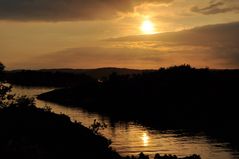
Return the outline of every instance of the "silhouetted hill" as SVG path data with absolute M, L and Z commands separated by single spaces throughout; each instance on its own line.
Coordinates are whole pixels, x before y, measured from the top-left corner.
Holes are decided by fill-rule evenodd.
M 36 108 L 37 107 L 22 107 L 12 106 L 0 110 L 0 125 L 1 129 L 0 134 L 0 158 L 9 159 L 17 158 L 32 159 L 54 159 L 77 158 L 101 159 L 110 158 L 121 158 L 117 153 L 112 151 L 109 146 L 110 142 L 105 138 L 99 135 L 94 134 L 90 129 L 84 127 L 80 124 L 71 122 L 69 117 L 62 115 L 58 115 L 48 111 L 48 110 Z
M 95 111 L 107 115 L 116 120 L 133 120 L 148 125 L 160 128 L 172 129 L 180 129 L 185 128 L 193 130 L 200 129 L 211 131 L 217 131 L 217 134 L 225 134 L 232 141 L 239 143 L 239 139 L 237 135 L 239 132 L 234 130 L 239 120 L 237 113 L 237 108 L 238 98 L 236 93 L 239 88 L 239 70 L 222 70 L 196 69 L 186 65 L 176 67 L 162 68 L 156 71 L 148 72 L 131 76 L 113 74 L 102 82 L 94 86 L 90 85 L 85 85 L 81 87 L 75 87 L 55 90 L 38 96 L 39 99 L 47 100 L 71 106 L 80 106 L 90 111 Z
M 120 75 L 131 74 L 135 74 L 140 73 L 146 70 L 129 69 L 125 68 L 121 68 L 107 67 L 108 68 L 104 68 L 88 69 L 43 69 L 39 71 L 50 72 L 60 72 L 67 73 L 82 74 L 82 73 L 97 79 L 105 77 L 107 77 L 114 72 Z
M 10 71 L 6 72 L 5 77 L 5 78 L 9 83 L 17 85 L 28 86 L 34 86 L 53 87 L 66 87 L 79 85 L 83 85 L 88 84 L 86 85 L 92 84 L 97 82 L 97 80 L 85 74 L 76 74 L 67 72 L 47 71 L 27 70 L 20 70 L 18 71 Z
M 78 159 L 148 159 L 150 158 L 142 153 L 136 157 L 122 157 L 110 148 L 110 141 L 100 135 L 93 133 L 94 132 L 78 123 L 71 122 L 69 117 L 62 114 L 60 115 L 55 114 L 46 109 L 40 109 L 33 106 L 30 107 L 26 106 L 11 106 L 9 107 L 0 109 L 0 124 L 1 128 L 0 135 L 0 158 L 7 159 L 14 159 L 18 158 L 25 159 L 64 159 L 68 158 L 73 159 L 77 158 Z M 157 153 L 154 159 L 201 159 L 200 156 L 196 155 L 180 158 L 174 155 L 169 155 L 161 156 Z
M 60 87 L 66 87 L 70 86 L 83 85 L 87 84 L 87 85 L 95 83 L 101 78 L 105 77 L 106 78 L 111 74 L 114 72 L 120 75 L 130 74 L 134 74 L 142 72 L 142 70 L 138 70 L 119 68 L 100 68 L 96 69 L 53 69 L 31 70 L 19 70 L 7 71 L 6 74 L 6 80 L 11 83 L 13 84 L 27 86 L 39 86 Z

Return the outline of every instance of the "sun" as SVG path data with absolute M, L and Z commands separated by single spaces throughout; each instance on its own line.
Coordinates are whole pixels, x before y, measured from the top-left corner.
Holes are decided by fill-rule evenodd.
M 152 21 L 148 20 L 144 20 L 143 23 L 142 23 L 140 28 L 143 34 L 154 34 L 155 33 L 154 30 L 154 25 Z

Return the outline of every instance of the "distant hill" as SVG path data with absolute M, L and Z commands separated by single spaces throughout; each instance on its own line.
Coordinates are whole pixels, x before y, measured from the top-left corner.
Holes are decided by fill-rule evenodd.
M 64 68 L 66 69 L 52 69 L 30 70 L 19 70 L 7 71 L 6 74 L 6 80 L 12 84 L 24 86 L 36 86 L 57 87 L 66 87 L 80 85 L 89 85 L 89 84 L 93 85 L 97 83 L 98 79 L 105 78 L 109 77 L 112 73 L 114 73 L 118 75 L 124 75 L 139 74 L 147 70 L 137 70 L 122 68 L 109 68 L 87 69 L 70 69 Z
M 113 73 L 117 73 L 118 75 L 135 74 L 141 73 L 148 70 L 142 70 L 132 69 L 122 68 L 106 67 L 108 68 L 104 68 L 88 69 L 72 69 L 68 68 L 56 69 L 43 69 L 37 70 L 35 71 L 44 72 L 52 72 L 57 73 L 55 72 L 61 73 L 65 73 L 80 74 L 84 74 L 92 77 L 98 79 L 103 77 L 107 77 L 111 74 Z M 10 71 L 13 72 L 18 72 L 22 70 L 16 70 L 14 71 Z

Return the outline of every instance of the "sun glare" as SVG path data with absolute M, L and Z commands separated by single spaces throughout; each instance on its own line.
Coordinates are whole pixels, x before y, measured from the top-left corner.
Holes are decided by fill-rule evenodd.
M 143 142 L 144 146 L 148 146 L 149 136 L 148 137 L 147 133 L 143 133 L 143 136 L 141 138 Z
M 141 29 L 142 33 L 147 34 L 154 34 L 155 33 L 154 30 L 154 25 L 150 20 L 147 20 L 143 21 L 143 22 L 141 26 Z

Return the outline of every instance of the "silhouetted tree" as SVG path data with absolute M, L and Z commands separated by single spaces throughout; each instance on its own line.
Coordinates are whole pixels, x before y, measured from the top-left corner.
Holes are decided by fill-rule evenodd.
M 137 159 L 149 159 L 149 156 L 144 154 L 142 152 L 139 154 L 139 158 Z
M 5 67 L 0 61 L 0 82 L 3 78 L 3 72 Z
M 4 70 L 5 66 L 0 62 L 0 72 L 2 72 Z
M 99 135 L 100 134 L 99 131 L 104 129 L 108 127 L 107 126 L 104 122 L 102 123 L 100 122 L 95 119 L 94 120 L 93 124 L 88 128 L 91 129 L 93 133 L 97 135 L 98 134 Z
M 97 81 L 97 80 L 85 74 L 79 73 L 81 74 L 74 73 L 53 71 L 35 70 L 21 70 L 19 71 L 8 71 L 6 74 L 6 79 L 9 83 L 17 85 L 30 86 L 41 86 L 60 87 L 68 87 L 75 86 L 90 85 L 98 82 Z
M 146 124 L 158 126 L 158 121 L 160 121 L 160 127 L 185 128 L 202 127 L 206 129 L 210 127 L 209 125 L 220 128 L 228 126 L 228 123 L 234 123 L 239 119 L 233 106 L 238 103 L 236 94 L 235 93 L 239 88 L 239 70 L 210 70 L 206 68 L 197 69 L 189 65 L 183 64 L 185 65 L 175 66 L 167 68 L 163 68 L 153 71 L 146 71 L 140 74 L 128 76 L 124 75 L 117 75 L 117 73 L 112 73 L 109 77 L 104 79 L 99 85 L 88 85 L 70 88 L 58 89 L 38 96 L 39 99 L 47 100 L 63 104 L 83 107 L 91 111 L 95 111 L 113 117 L 114 119 L 135 120 Z

